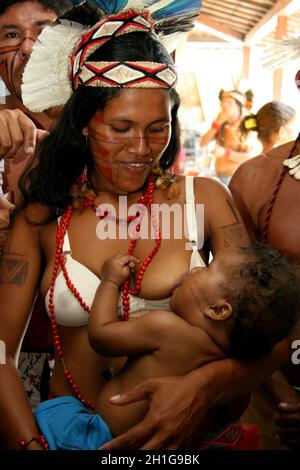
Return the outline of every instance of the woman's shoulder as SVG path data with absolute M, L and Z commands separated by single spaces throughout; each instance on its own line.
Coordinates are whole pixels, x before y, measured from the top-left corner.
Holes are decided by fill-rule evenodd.
M 225 198 L 230 197 L 230 193 L 227 187 L 222 183 L 216 179 L 212 178 L 199 176 L 195 176 L 193 180 L 194 192 L 195 198 L 198 203 L 208 203 L 212 204 L 216 202 L 220 201 L 220 199 L 224 200 Z M 182 176 L 183 180 L 185 185 L 186 177 Z
M 53 221 L 53 217 L 50 208 L 40 203 L 30 203 L 24 208 L 17 208 L 13 214 L 12 219 L 12 227 L 15 225 L 23 225 L 30 228 L 36 232 L 38 232 L 48 225 Z

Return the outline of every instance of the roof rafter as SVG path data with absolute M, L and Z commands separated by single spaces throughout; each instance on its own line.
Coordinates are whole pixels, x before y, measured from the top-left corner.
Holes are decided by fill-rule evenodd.
M 278 16 L 292 15 L 294 12 L 300 8 L 300 0 L 279 0 L 249 32 L 246 35 L 244 39 L 245 44 L 249 45 L 253 45 L 257 43 L 262 40 L 265 36 L 276 29 L 277 19 Z
M 230 42 L 237 42 L 241 43 L 243 40 L 243 34 L 232 30 L 222 25 L 216 21 L 212 20 L 205 16 L 200 15 L 197 20 L 196 24 L 198 28 L 211 34 L 215 36 Z

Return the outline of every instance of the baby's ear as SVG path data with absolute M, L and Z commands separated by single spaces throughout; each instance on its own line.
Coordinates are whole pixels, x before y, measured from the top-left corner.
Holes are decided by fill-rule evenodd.
M 233 311 L 231 304 L 224 300 L 220 300 L 217 304 L 213 306 L 209 306 L 204 309 L 204 314 L 213 320 L 219 321 L 223 321 L 226 320 L 232 315 Z

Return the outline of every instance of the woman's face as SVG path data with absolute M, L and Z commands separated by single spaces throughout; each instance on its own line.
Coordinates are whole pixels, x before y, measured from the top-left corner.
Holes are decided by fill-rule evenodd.
M 221 101 L 221 106 L 222 110 L 226 113 L 229 118 L 233 118 L 236 119 L 240 117 L 241 111 L 239 106 L 235 100 L 235 99 L 229 96 L 225 96 Z
M 134 192 L 142 188 L 153 168 L 159 160 L 169 143 L 171 135 L 171 111 L 172 107 L 169 92 L 162 89 L 129 89 L 121 91 L 120 95 L 108 102 L 107 106 L 102 110 L 98 110 L 83 130 L 83 134 L 87 136 L 94 163 L 94 174 L 102 189 L 112 189 L 119 194 Z

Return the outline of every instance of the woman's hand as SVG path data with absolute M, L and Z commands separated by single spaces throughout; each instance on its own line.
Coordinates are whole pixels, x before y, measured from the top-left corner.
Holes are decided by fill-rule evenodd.
M 4 109 L 0 111 L 0 158 L 11 159 L 17 155 L 21 148 L 25 149 L 15 160 L 16 162 L 32 155 L 35 151 L 36 143 L 44 138 L 49 133 L 45 131 L 37 129 L 32 120 L 21 111 L 17 109 L 14 110 Z
M 279 412 L 275 413 L 274 418 L 275 424 L 275 428 L 279 441 L 284 445 L 292 449 L 300 449 L 300 397 L 298 402 L 290 403 L 292 402 L 283 402 L 279 404 Z
M 212 420 L 208 419 L 211 412 L 207 402 L 205 404 L 199 385 L 193 388 L 188 375 L 181 377 L 166 377 L 147 380 L 126 393 L 111 398 L 111 403 L 120 406 L 142 400 L 149 400 L 149 411 L 142 421 L 124 434 L 104 445 L 101 449 L 111 450 L 120 449 L 164 450 L 179 449 L 199 449 L 201 441 L 208 431 Z
M 108 259 L 104 264 L 101 273 L 101 278 L 102 282 L 104 281 L 108 281 L 113 283 L 120 287 L 126 280 L 129 276 L 130 272 L 134 270 L 139 261 L 138 259 L 130 255 L 118 255 Z

